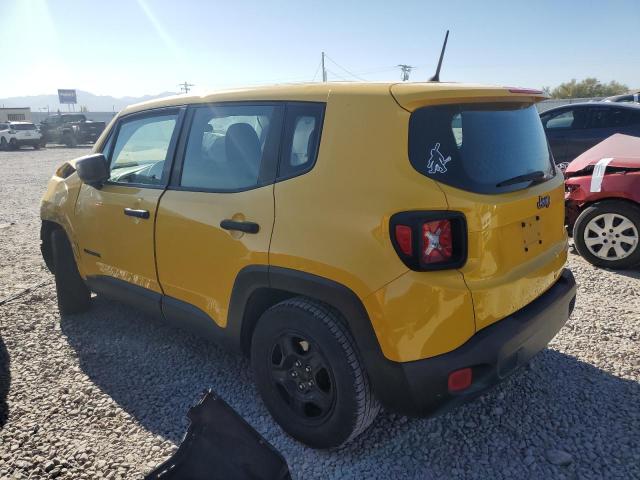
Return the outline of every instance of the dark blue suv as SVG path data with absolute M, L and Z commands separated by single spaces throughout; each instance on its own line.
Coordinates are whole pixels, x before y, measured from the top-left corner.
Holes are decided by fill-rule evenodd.
M 570 162 L 585 151 L 612 135 L 618 133 L 640 137 L 640 105 L 615 103 L 593 102 L 572 104 L 551 109 L 540 114 L 541 120 L 548 138 L 556 164 L 561 164 Z

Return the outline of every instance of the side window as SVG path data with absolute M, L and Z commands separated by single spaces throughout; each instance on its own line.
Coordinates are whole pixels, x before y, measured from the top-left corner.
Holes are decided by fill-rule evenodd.
M 591 115 L 590 128 L 613 128 L 625 126 L 629 123 L 629 112 L 627 109 L 615 108 L 594 108 Z
M 317 157 L 324 110 L 324 104 L 314 103 L 288 104 L 285 122 L 285 128 L 278 175 L 279 178 L 286 178 L 302 173 L 312 167 Z
M 163 175 L 165 163 L 177 121 L 178 113 L 173 113 L 154 116 L 146 116 L 129 120 L 123 120 L 120 124 L 110 161 L 110 182 L 126 184 L 159 185 L 163 183 Z
M 269 156 L 273 155 L 275 124 L 278 123 L 276 112 L 279 107 L 271 105 L 215 105 L 195 108 L 186 148 L 180 182 L 180 186 L 187 188 L 227 191 L 249 189 L 259 185 L 261 167 Z
M 111 154 L 111 149 L 115 135 L 112 131 L 107 140 L 103 145 L 101 151 L 101 152 L 105 157 L 110 164 L 111 162 L 110 163 Z
M 560 113 L 547 119 L 545 125 L 546 129 L 566 129 L 571 128 L 574 122 L 574 110 L 568 110 Z

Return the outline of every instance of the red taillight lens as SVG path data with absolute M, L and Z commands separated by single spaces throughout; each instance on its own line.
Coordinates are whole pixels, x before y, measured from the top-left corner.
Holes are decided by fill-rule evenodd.
M 395 237 L 399 247 L 402 252 L 406 255 L 412 255 L 413 251 L 412 244 L 412 231 L 411 227 L 404 225 L 395 225 Z
M 421 254 L 423 263 L 427 264 L 450 261 L 453 253 L 453 244 L 451 224 L 450 220 L 436 220 L 423 223 L 422 228 L 423 241 Z
M 465 264 L 467 257 L 467 230 L 465 217 L 461 212 L 445 211 L 405 211 L 392 215 L 389 222 L 389 235 L 394 248 L 403 263 L 413 271 L 427 271 L 459 268 Z
M 473 373 L 471 368 L 462 368 L 464 369 L 457 370 L 451 373 L 448 378 L 448 390 L 451 392 L 459 392 L 468 388 L 471 386 L 473 378 Z

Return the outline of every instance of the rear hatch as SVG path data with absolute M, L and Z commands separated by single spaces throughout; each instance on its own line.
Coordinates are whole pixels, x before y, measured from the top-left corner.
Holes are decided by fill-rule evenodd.
M 460 268 L 473 299 L 477 331 L 517 311 L 545 292 L 558 279 L 566 259 L 567 240 L 564 225 L 564 191 L 562 174 L 555 169 L 544 132 L 534 102 L 544 97 L 529 91 L 510 91 L 506 88 L 488 87 L 466 87 L 448 84 L 420 88 L 415 85 L 394 85 L 391 90 L 398 103 L 411 112 L 409 131 L 409 158 L 414 168 L 422 174 L 436 181 L 446 197 L 449 210 L 461 212 L 466 216 L 468 232 L 468 255 L 466 263 Z
M 38 135 L 37 129 L 35 125 L 31 123 L 14 123 L 16 124 L 11 124 L 11 128 L 16 132 L 16 139 L 22 140 L 37 139 Z

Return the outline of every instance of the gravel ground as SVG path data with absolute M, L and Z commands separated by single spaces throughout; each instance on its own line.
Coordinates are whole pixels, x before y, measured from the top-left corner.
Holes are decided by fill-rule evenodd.
M 287 437 L 272 421 L 253 386 L 248 362 L 125 306 L 96 297 L 90 313 L 60 318 L 50 283 L 0 307 L 0 479 L 37 478 L 139 478 L 174 452 L 187 426 L 185 412 L 205 388 L 212 387 L 286 457 L 294 478 L 552 478 L 640 478 L 640 273 L 632 272 L 617 273 L 594 268 L 574 254 L 569 261 L 579 283 L 579 296 L 573 316 L 547 350 L 538 355 L 526 369 L 480 399 L 436 419 L 411 419 L 383 412 L 370 430 L 341 451 L 325 452 L 311 451 Z M 87 153 L 87 149 L 49 149 L 41 151 L 0 152 L 0 299 L 50 278 L 40 257 L 38 207 L 45 183 L 55 167 L 66 158 Z

